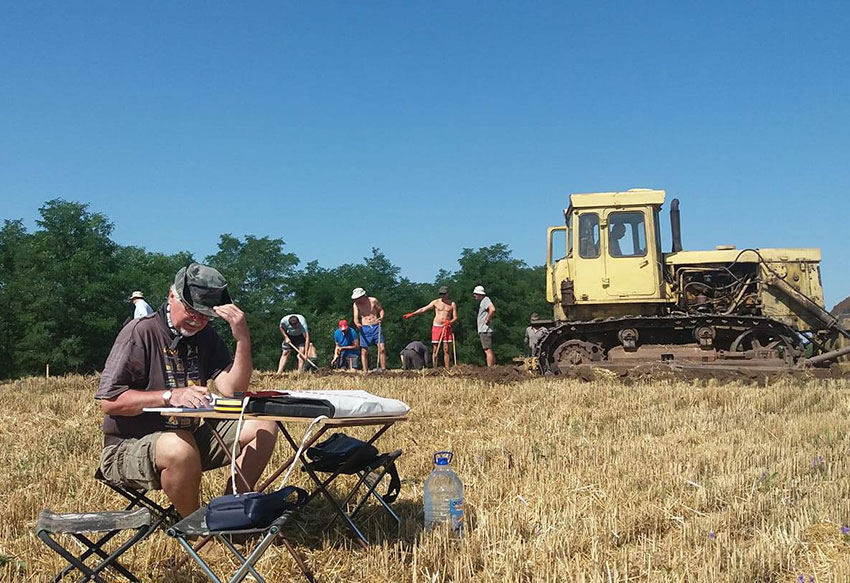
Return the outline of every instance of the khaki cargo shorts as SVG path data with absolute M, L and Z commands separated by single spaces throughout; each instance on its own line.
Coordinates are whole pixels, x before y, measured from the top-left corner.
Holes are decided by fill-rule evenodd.
M 101 455 L 100 465 L 101 471 L 107 481 L 128 486 L 136 489 L 153 490 L 161 489 L 159 470 L 156 469 L 155 454 L 157 440 L 165 432 L 156 432 L 140 438 L 125 439 L 116 444 L 105 446 Z M 210 422 L 206 420 L 193 434 L 200 453 L 201 463 L 203 471 L 224 466 L 229 463 L 226 453 L 212 434 Z M 236 436 L 236 421 L 217 421 L 217 429 L 229 449 L 232 449 Z M 237 457 L 241 447 L 237 443 Z
M 481 345 L 484 350 L 491 349 L 492 347 L 492 333 L 491 332 L 487 333 L 479 333 L 479 337 Z

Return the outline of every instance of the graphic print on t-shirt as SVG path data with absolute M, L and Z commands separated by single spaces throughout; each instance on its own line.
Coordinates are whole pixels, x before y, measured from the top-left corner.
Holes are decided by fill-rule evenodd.
M 185 358 L 180 357 L 179 348 L 163 347 L 166 385 L 170 390 L 192 386 L 201 386 L 200 375 L 199 358 L 197 346 L 193 344 L 186 345 Z M 166 421 L 166 429 L 185 429 L 193 432 L 198 426 L 201 420 L 195 418 L 188 418 L 169 416 Z

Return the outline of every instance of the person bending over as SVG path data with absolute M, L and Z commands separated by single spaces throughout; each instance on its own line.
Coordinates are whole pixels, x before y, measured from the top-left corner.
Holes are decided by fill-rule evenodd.
M 294 351 L 297 355 L 298 367 L 299 372 L 303 371 L 307 361 L 310 344 L 310 335 L 306 320 L 302 314 L 288 314 L 281 319 L 279 327 L 283 338 L 282 347 L 282 351 L 277 372 L 279 374 L 283 373 L 290 353 Z
M 421 370 L 426 367 L 430 367 L 432 357 L 431 353 L 421 341 L 412 341 L 406 345 L 404 349 L 400 352 L 400 356 L 403 370 Z

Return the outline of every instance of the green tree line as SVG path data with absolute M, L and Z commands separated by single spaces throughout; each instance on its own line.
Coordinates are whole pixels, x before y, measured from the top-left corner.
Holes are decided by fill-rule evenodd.
M 142 290 L 155 310 L 165 299 L 177 269 L 195 260 L 216 267 L 227 278 L 233 299 L 245 312 L 251 332 L 255 368 L 275 371 L 280 354 L 279 318 L 292 311 L 306 316 L 321 367 L 329 363 L 333 349 L 332 335 L 340 318 L 352 319 L 351 289 L 361 286 L 382 302 L 387 314 L 383 328 L 387 337 L 388 366 L 398 366 L 400 350 L 411 340 L 430 341 L 431 316 L 424 315 L 405 321 L 400 316 L 435 299 L 439 285 L 448 285 L 459 310 L 459 325 L 455 326 L 458 362 L 480 364 L 484 362 L 476 331 L 477 302 L 470 293 L 475 285 L 483 285 L 498 309 L 494 323 L 494 348 L 499 362 L 506 362 L 523 353 L 523 335 L 531 313 L 548 314 L 544 291 L 544 270 L 514 258 L 505 244 L 461 250 L 457 270 L 441 270 L 432 283 L 412 282 L 377 248 L 360 263 L 327 268 L 314 261 L 302 265 L 297 255 L 287 252 L 282 238 L 221 235 L 216 254 L 200 259 L 185 251 L 170 255 L 117 244 L 111 239 L 113 224 L 102 213 L 92 212 L 86 204 L 56 199 L 42 205 L 35 232 L 28 233 L 21 220 L 4 220 L 0 241 L 0 379 L 42 373 L 49 362 L 53 374 L 101 370 L 116 334 L 133 311 L 128 299 L 133 290 Z

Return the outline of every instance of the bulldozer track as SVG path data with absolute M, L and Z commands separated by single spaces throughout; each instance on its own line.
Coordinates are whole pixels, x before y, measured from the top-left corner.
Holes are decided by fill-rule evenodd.
M 632 316 L 557 323 L 538 343 L 535 350 L 541 372 L 555 371 L 561 364 L 558 359 L 561 354 L 568 354 L 574 359 L 576 354 L 585 354 L 594 346 L 599 346 L 599 362 L 604 362 L 610 349 L 622 345 L 621 331 L 629 330 L 637 333 L 637 345 L 643 346 L 660 345 L 684 345 L 698 342 L 695 331 L 707 328 L 717 336 L 712 339 L 713 347 L 721 351 L 728 351 L 743 334 L 749 332 L 766 337 L 774 337 L 782 340 L 785 345 L 801 352 L 802 343 L 798 334 L 794 329 L 780 322 L 762 316 L 742 315 L 693 314 L 685 315 L 676 314 L 664 316 Z M 568 343 L 575 346 L 569 350 L 562 348 Z M 575 342 L 585 343 L 580 348 Z

